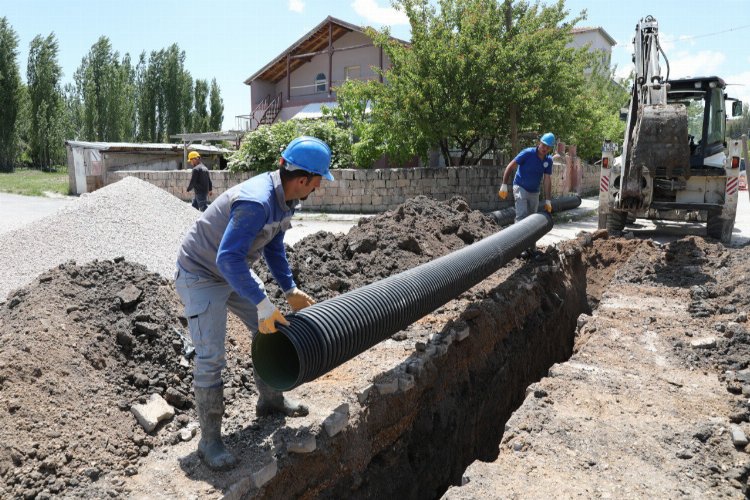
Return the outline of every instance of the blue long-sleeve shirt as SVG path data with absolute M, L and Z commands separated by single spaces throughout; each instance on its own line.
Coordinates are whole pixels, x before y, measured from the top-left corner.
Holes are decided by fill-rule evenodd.
M 216 199 L 190 229 L 184 239 L 178 254 L 178 265 L 187 271 L 208 278 L 227 282 L 240 295 L 257 305 L 266 296 L 261 282 L 250 266 L 263 255 L 276 281 L 283 290 L 287 291 L 296 286 L 287 260 L 283 240 L 285 231 L 291 227 L 291 219 L 298 200 L 286 201 L 278 171 L 258 175 L 228 190 Z

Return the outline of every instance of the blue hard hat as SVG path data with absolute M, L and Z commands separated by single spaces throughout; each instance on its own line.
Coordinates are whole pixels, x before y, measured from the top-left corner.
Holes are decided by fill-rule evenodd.
M 335 180 L 329 170 L 331 159 L 331 151 L 328 145 L 318 138 L 307 136 L 300 136 L 289 143 L 281 155 L 287 164 L 287 169 L 292 170 L 301 169 L 310 173 L 321 176 L 328 180 Z
M 554 147 L 555 143 L 555 137 L 552 133 L 548 132 L 543 135 L 542 136 L 540 140 L 541 142 L 549 147 Z

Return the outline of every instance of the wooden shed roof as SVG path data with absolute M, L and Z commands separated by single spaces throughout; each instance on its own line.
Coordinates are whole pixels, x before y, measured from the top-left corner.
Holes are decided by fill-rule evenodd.
M 316 55 L 328 47 L 329 39 L 329 22 L 332 28 L 331 35 L 332 44 L 348 33 L 353 32 L 365 33 L 365 28 L 328 16 L 323 21 L 262 68 L 243 82 L 249 86 L 254 80 L 259 79 L 276 83 L 285 77 L 287 69 L 287 54 L 293 56 L 290 61 L 290 73 L 309 61 Z M 402 43 L 408 42 L 398 40 Z

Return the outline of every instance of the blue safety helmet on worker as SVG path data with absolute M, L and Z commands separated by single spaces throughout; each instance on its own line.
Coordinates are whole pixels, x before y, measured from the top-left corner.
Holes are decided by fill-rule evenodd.
M 541 140 L 542 143 L 551 148 L 553 148 L 555 144 L 555 135 L 549 132 L 542 135 Z
M 286 164 L 285 168 L 291 171 L 299 169 L 304 170 L 313 174 L 322 176 L 326 180 L 332 181 L 334 178 L 329 169 L 331 161 L 331 151 L 328 145 L 321 140 L 314 137 L 306 136 L 301 136 L 291 141 L 284 150 L 281 155 Z

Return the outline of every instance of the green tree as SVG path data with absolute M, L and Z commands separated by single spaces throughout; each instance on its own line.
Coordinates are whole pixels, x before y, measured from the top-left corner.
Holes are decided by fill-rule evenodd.
M 137 125 L 136 140 L 144 142 L 158 142 L 159 120 L 158 109 L 159 105 L 157 53 L 153 51 L 147 61 L 145 51 L 140 56 L 135 72 L 135 83 L 137 99 L 136 104 L 136 115 Z
M 58 44 L 55 37 L 53 33 L 45 37 L 37 35 L 30 44 L 27 71 L 27 78 L 30 110 L 29 143 L 31 161 L 45 170 L 56 164 L 63 163 L 65 158 L 64 140 L 62 136 L 62 97 L 60 87 L 61 69 L 57 60 Z
M 387 30 L 373 35 L 377 44 L 383 47 L 393 65 L 384 75 L 383 91 L 375 85 L 355 84 L 337 91 L 339 102 L 351 92 L 355 102 L 366 96 L 371 103 L 370 113 L 358 132 L 363 151 L 375 153 L 379 150 L 387 149 L 403 153 L 411 149 L 425 157 L 424 143 L 439 148 L 446 163 L 451 163 L 451 151 L 459 150 L 461 164 L 475 164 L 486 154 L 499 149 L 516 153 L 521 147 L 519 136 L 535 136 L 550 129 L 563 138 L 577 131 L 570 113 L 583 115 L 585 110 L 576 103 L 586 86 L 585 68 L 593 60 L 586 50 L 566 47 L 571 39 L 571 29 L 585 14 L 570 19 L 562 0 L 548 6 L 523 1 L 499 0 L 438 0 L 437 5 L 429 0 L 396 0 L 395 4 L 408 15 L 412 34 L 411 45 L 405 45 L 390 38 Z M 387 147 L 377 147 L 383 133 L 390 134 Z
M 75 79 L 83 110 L 83 137 L 88 140 L 105 141 L 115 141 L 132 140 L 135 135 L 136 94 L 135 96 L 135 74 L 130 61 L 130 57 L 127 53 L 121 60 L 118 52 L 113 50 L 111 43 L 107 37 L 101 36 L 83 59 L 75 74 Z
M 162 51 L 162 63 L 160 69 L 159 80 L 163 97 L 160 103 L 159 112 L 164 118 L 164 127 L 161 137 L 165 142 L 169 141 L 171 135 L 185 132 L 189 125 L 190 111 L 192 107 L 192 79 L 189 72 L 184 69 L 185 53 L 179 49 L 178 44 L 173 44 L 167 49 Z
M 18 153 L 18 118 L 19 114 L 21 81 L 17 58 L 18 37 L 6 18 L 2 17 L 0 21 L 0 111 L 0 160 L 0 170 L 12 170 L 16 162 Z
M 614 75 L 615 69 L 610 69 L 600 65 L 594 65 L 593 70 L 586 74 L 585 89 L 577 99 L 569 104 L 567 111 L 567 115 L 570 119 L 564 138 L 567 143 L 577 145 L 577 153 L 580 157 L 591 160 L 600 158 L 602 142 L 606 139 L 622 144 L 625 128 L 625 122 L 620 119 L 620 109 L 628 106 L 630 94 L 628 90 L 629 81 L 617 82 Z
M 209 118 L 207 104 L 209 93 L 209 85 L 207 80 L 197 79 L 195 81 L 194 94 L 194 107 L 192 125 L 192 132 L 205 132 L 209 130 Z
M 397 164 L 407 162 L 415 156 L 425 156 L 430 144 L 422 132 L 399 107 L 402 96 L 399 92 L 391 92 L 390 86 L 385 86 L 374 80 L 366 81 L 349 80 L 336 89 L 338 106 L 334 108 L 323 107 L 324 114 L 332 116 L 338 123 L 350 131 L 352 161 L 356 167 L 368 168 L 383 156 L 387 157 L 389 161 Z
M 331 168 L 347 168 L 351 166 L 351 145 L 348 132 L 340 127 L 331 119 L 317 119 L 315 120 L 290 120 L 269 125 L 263 125 L 244 136 L 239 150 L 232 155 L 229 162 L 229 169 L 234 172 L 241 171 L 268 171 L 278 168 L 278 161 L 281 151 L 295 138 L 301 135 L 308 135 L 316 137 L 324 141 L 330 146 L 332 153 Z
M 78 87 L 72 83 L 67 83 L 63 88 L 63 99 L 64 113 L 63 134 L 66 139 L 81 140 L 84 138 L 84 113 L 82 101 Z
M 211 82 L 209 105 L 210 110 L 209 129 L 213 131 L 220 131 L 222 128 L 224 107 L 220 92 L 220 90 L 215 78 Z

